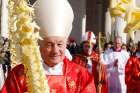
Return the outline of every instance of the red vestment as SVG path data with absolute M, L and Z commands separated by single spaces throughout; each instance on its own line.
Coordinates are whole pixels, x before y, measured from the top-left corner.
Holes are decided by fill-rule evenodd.
M 105 67 L 106 66 L 102 65 L 102 71 L 101 75 L 102 74 L 100 83 L 99 81 L 99 55 L 95 52 L 93 50 L 92 56 L 91 54 L 92 66 L 92 75 L 94 78 L 94 79 L 96 90 L 98 89 L 98 85 L 101 84 L 102 85 L 101 89 L 101 93 L 108 93 L 107 81 L 106 76 L 106 72 Z M 73 60 L 73 62 L 74 62 L 86 68 L 87 69 L 88 69 L 87 58 L 85 55 L 78 55 L 80 54 L 76 55 L 75 56 Z
M 69 61 L 69 60 L 65 58 L 64 61 L 63 70 L 63 74 L 65 75 L 51 75 L 47 76 L 48 82 L 48 84 L 50 88 L 50 93 L 96 93 L 96 90 L 94 85 L 94 81 L 88 73 L 87 70 L 80 66 L 74 63 Z M 22 93 L 27 92 L 26 81 L 26 77 L 24 71 L 24 67 L 21 63 L 21 65 L 16 66 L 9 74 L 1 91 L 1 93 Z
M 125 80 L 127 87 L 127 93 L 140 93 L 140 58 L 137 57 L 133 55 L 132 57 L 131 55 L 126 65 L 125 70 Z

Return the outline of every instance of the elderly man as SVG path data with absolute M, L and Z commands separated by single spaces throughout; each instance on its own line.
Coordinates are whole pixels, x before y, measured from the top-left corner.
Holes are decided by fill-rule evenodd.
M 43 66 L 47 76 L 50 93 L 96 93 L 96 91 L 93 78 L 91 78 L 89 72 L 88 74 L 87 70 L 78 65 L 73 63 L 74 62 L 69 62 L 69 61 L 65 56 L 66 42 L 72 28 L 73 16 L 73 12 L 71 7 L 67 0 L 38 0 L 35 5 L 35 11 L 37 18 L 37 22 L 41 28 L 40 35 L 43 39 L 44 40 L 39 40 L 40 50 L 43 61 Z M 24 67 L 21 63 L 13 69 L 9 75 L 6 81 L 1 93 L 22 93 L 27 92 L 26 82 L 25 78 Z
M 114 42 L 114 48 L 110 51 L 107 53 L 102 55 L 101 60 L 106 66 L 107 70 L 107 74 L 108 86 L 109 93 L 126 93 L 125 75 L 125 66 L 129 57 L 129 56 L 128 52 L 121 49 L 122 44 L 122 40 L 121 37 L 115 37 Z

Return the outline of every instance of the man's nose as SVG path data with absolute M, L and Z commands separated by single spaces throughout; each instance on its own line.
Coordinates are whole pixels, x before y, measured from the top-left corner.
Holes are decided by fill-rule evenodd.
M 53 45 L 52 51 L 53 53 L 57 53 L 58 51 L 58 46 L 57 45 Z

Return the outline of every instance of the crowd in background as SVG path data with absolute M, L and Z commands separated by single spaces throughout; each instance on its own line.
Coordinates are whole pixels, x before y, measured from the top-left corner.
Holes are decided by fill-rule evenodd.
M 140 57 L 140 41 L 137 42 L 139 43 L 132 44 L 134 43 L 130 43 L 130 42 L 126 44 L 122 44 L 121 48 L 122 46 L 122 50 L 124 50 L 128 52 L 130 56 L 131 55 L 137 55 L 135 56 Z M 81 45 L 80 44 L 76 42 L 77 41 L 72 38 L 70 38 L 67 44 L 67 48 L 72 56 L 73 56 L 78 53 L 80 53 L 81 49 Z M 104 45 L 102 51 L 102 52 L 106 52 L 111 49 L 113 48 L 113 42 L 107 42 L 109 43 L 104 43 Z M 95 44 L 93 50 L 98 51 L 98 46 L 99 45 Z

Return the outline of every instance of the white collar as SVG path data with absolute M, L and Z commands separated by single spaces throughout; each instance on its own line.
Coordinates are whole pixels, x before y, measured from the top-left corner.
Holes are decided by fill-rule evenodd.
M 92 72 L 92 62 L 90 57 L 87 57 L 87 62 L 88 70 L 91 74 Z
M 45 70 L 45 73 L 48 75 L 63 75 L 63 62 L 61 62 L 56 65 L 52 67 L 49 66 L 43 62 L 43 66 Z

